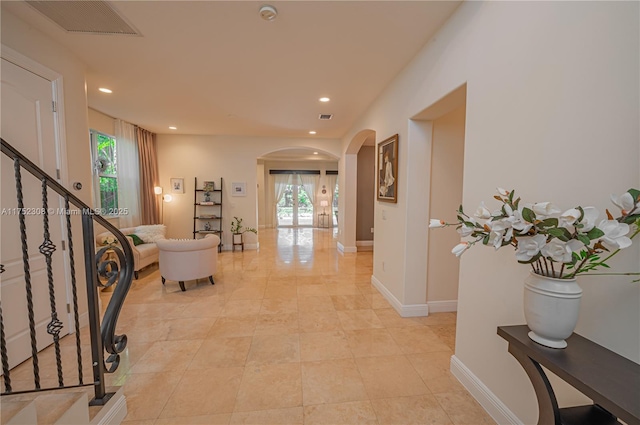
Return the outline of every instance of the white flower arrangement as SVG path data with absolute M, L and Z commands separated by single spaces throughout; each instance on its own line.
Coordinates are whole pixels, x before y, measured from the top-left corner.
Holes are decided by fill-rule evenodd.
M 620 196 L 612 195 L 611 200 L 621 211 L 620 217 L 614 218 L 607 209 L 607 218 L 598 221 L 599 213 L 595 207 L 577 207 L 563 211 L 550 201 L 532 204 L 521 204 L 521 198 L 514 199 L 514 191 L 497 188 L 498 194 L 493 197 L 502 203 L 501 208 L 493 212 L 489 211 L 483 201 L 472 216 L 465 214 L 461 205 L 457 210 L 457 223 L 449 223 L 436 219 L 430 219 L 429 228 L 456 226 L 460 236 L 472 239 L 462 241 L 452 249 L 452 253 L 459 257 L 472 246 L 480 242 L 484 245 L 493 247 L 497 250 L 503 246 L 512 245 L 516 250 L 516 258 L 519 263 L 530 264 L 535 274 L 564 279 L 571 279 L 577 276 L 601 268 L 611 268 L 605 263 L 621 250 L 632 245 L 632 240 L 640 231 L 640 190 L 630 189 Z M 605 275 L 640 275 L 640 271 L 626 273 L 591 273 Z M 604 259 L 600 256 L 605 252 L 609 253 Z
M 111 245 L 116 243 L 116 239 L 115 236 L 109 235 L 110 236 L 105 236 L 103 239 L 103 245 Z

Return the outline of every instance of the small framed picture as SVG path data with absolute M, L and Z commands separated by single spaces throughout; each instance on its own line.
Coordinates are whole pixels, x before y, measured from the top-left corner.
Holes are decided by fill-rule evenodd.
M 182 178 L 171 178 L 170 180 L 171 188 L 171 192 L 174 193 L 180 193 L 180 194 L 184 193 L 184 179 Z
M 234 196 L 246 196 L 246 183 L 244 182 L 232 182 L 231 187 L 231 195 Z
M 398 167 L 398 134 L 397 134 L 377 144 L 378 167 L 377 174 L 377 183 L 378 187 L 377 200 L 379 201 L 397 203 L 397 189 Z

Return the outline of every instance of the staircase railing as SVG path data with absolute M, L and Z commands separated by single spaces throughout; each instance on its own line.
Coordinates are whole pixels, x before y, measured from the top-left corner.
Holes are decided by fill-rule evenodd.
M 96 211 L 75 196 L 4 140 L 0 139 L 3 154 L 13 159 L 17 205 L 15 212 L 18 217 L 20 231 L 25 290 L 31 347 L 31 361 L 33 368 L 33 388 L 18 391 L 12 388 L 10 362 L 5 334 L 5 320 L 0 299 L 0 354 L 2 363 L 3 387 L 2 395 L 93 385 L 95 396 L 89 405 L 104 405 L 113 394 L 106 392 L 105 373 L 112 373 L 117 369 L 120 359 L 119 355 L 126 347 L 127 335 L 116 335 L 116 324 L 125 298 L 131 284 L 134 271 L 134 262 L 132 250 L 125 236 Z M 47 345 L 54 344 L 58 386 L 44 388 L 41 383 L 38 346 L 42 347 L 42 341 L 36 340 L 44 332 L 37 332 L 34 317 L 34 290 L 32 283 L 26 224 L 27 210 L 24 205 L 22 174 L 23 170 L 34 176 L 41 182 L 42 208 L 37 209 L 42 212 L 43 239 L 38 251 L 45 257 L 51 318 L 46 331 L 52 339 Z M 56 299 L 52 261 L 56 246 L 51 239 L 49 220 L 50 210 L 49 193 L 51 189 L 65 202 L 63 212 L 66 216 L 66 239 L 68 247 L 68 266 L 72 296 L 72 308 L 75 324 L 75 336 L 77 371 L 77 382 L 64 379 L 60 341 L 60 332 L 63 326 L 56 308 Z M 85 382 L 83 375 L 83 363 L 81 344 L 80 312 L 78 298 L 75 254 L 71 218 L 75 215 L 81 215 L 86 289 L 87 293 L 89 329 L 91 345 L 92 382 Z M 96 254 L 94 231 L 94 223 L 100 224 L 113 234 L 119 243 L 102 248 Z M 99 303 L 99 287 L 107 287 L 113 284 L 115 288 L 101 322 Z M 105 256 L 107 250 L 117 255 L 117 261 L 111 256 Z M 0 278 L 6 265 L 0 264 Z M 105 350 L 108 354 L 105 361 Z

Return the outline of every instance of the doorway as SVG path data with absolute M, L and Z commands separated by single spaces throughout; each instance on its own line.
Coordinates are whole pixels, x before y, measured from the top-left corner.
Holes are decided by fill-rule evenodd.
M 278 220 L 277 227 L 312 227 L 314 210 L 309 196 L 302 185 L 288 184 L 285 189 L 284 193 L 277 205 L 277 216 Z

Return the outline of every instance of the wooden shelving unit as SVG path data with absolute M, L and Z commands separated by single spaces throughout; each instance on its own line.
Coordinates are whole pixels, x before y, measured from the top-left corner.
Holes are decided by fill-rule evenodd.
M 217 181 L 204 181 L 199 187 L 197 178 L 195 178 L 193 225 L 193 238 L 203 237 L 207 234 L 217 234 L 220 238 L 220 243 L 217 250 L 222 251 L 223 242 L 223 219 L 222 215 L 223 195 L 224 180 L 220 177 L 219 185 Z M 207 187 L 208 184 L 214 187 Z

